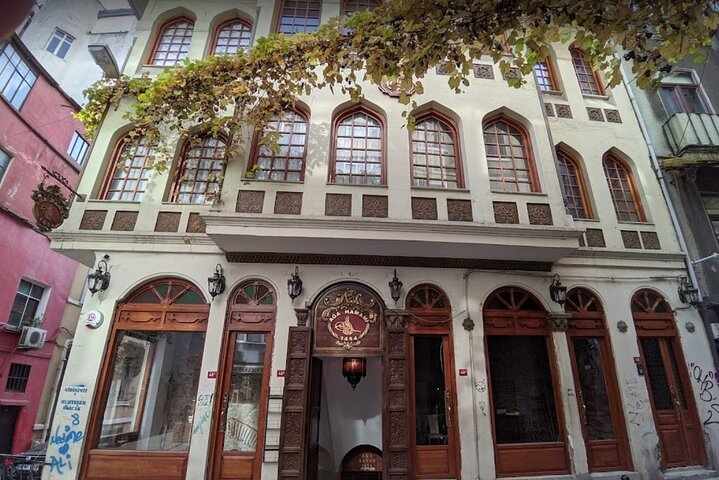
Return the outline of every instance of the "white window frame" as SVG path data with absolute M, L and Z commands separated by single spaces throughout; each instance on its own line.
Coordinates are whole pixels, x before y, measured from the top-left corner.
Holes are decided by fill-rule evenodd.
M 0 93 L 5 99 L 9 103 L 18 111 L 21 109 L 28 97 L 37 79 L 37 75 L 10 41 L 0 43 Z
M 60 29 L 56 27 L 48 42 L 46 46 L 46 50 L 61 59 L 66 59 L 67 55 L 75 40 L 75 37 Z M 60 54 L 62 47 L 67 44 L 67 48 L 62 55 Z M 52 49 L 51 47 L 52 43 L 57 39 L 57 43 Z
M 68 155 L 80 165 L 83 165 L 89 148 L 89 143 L 78 131 L 74 131 L 67 151 Z M 80 145 L 78 151 L 78 143 Z
M 0 146 L 0 184 L 2 181 L 9 168 L 12 158 L 12 156 L 4 149 Z
M 16 294 L 13 298 L 13 304 L 15 297 L 19 292 L 20 282 L 25 281 L 44 290 L 39 300 L 37 309 L 33 318 L 40 316 L 44 316 L 50 296 L 51 288 L 47 285 L 37 281 L 22 276 L 16 288 Z M 11 324 L 10 321 L 11 310 L 8 315 L 5 325 L 6 328 L 10 330 L 19 331 L 22 329 L 22 317 L 18 325 Z M 25 313 L 25 309 L 23 309 L 23 314 Z M 25 305 L 27 307 L 27 301 Z

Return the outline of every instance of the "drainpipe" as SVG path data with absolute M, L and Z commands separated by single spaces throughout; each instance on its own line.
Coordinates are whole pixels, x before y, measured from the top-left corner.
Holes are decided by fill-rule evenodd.
M 57 407 L 58 395 L 58 391 L 64 375 L 66 365 L 72 345 L 72 339 L 67 339 L 64 343 L 60 361 L 56 370 L 53 388 L 50 397 L 51 402 L 47 414 L 46 419 L 43 426 L 42 437 L 44 441 L 48 441 L 50 433 L 51 422 Z
M 475 444 L 475 451 L 477 470 L 477 480 L 480 478 L 479 473 L 480 462 L 479 443 L 478 417 L 476 395 L 476 386 L 474 365 L 473 331 L 474 326 L 472 323 L 470 329 L 469 326 L 464 327 L 468 333 L 469 352 L 470 362 L 470 374 L 471 384 L 474 434 Z M 470 270 L 464 275 L 465 289 L 465 312 L 467 316 L 468 324 L 471 322 L 471 318 L 469 310 L 468 289 L 469 277 L 471 274 L 480 271 L 474 270 Z

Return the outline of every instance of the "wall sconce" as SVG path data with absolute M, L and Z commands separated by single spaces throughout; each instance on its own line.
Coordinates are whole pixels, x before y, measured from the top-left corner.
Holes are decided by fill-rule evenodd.
M 699 292 L 697 288 L 693 287 L 689 280 L 685 275 L 679 278 L 680 284 L 678 288 L 678 292 L 679 298 L 684 304 L 689 304 L 695 307 L 699 302 Z
M 111 277 L 106 260 L 109 259 L 109 255 L 105 254 L 102 259 L 98 263 L 94 271 L 89 273 L 87 277 L 87 286 L 92 296 L 99 291 L 101 292 L 106 290 L 109 286 Z
M 394 276 L 392 280 L 388 284 L 391 293 L 391 297 L 396 303 L 400 297 L 400 293 L 403 283 L 397 278 L 396 269 L 394 269 Z
M 360 380 L 366 376 L 366 359 L 364 358 L 344 357 L 342 363 L 342 374 L 351 385 L 353 390 L 355 389 Z
M 295 271 L 288 280 L 287 284 L 288 290 L 288 294 L 293 301 L 301 294 L 302 290 L 302 281 L 299 276 L 299 271 L 296 265 Z
M 225 289 L 226 284 L 226 280 L 224 275 L 222 266 L 217 263 L 215 271 L 212 277 L 208 277 L 208 291 L 213 300 L 215 296 L 223 293 Z
M 553 278 L 552 282 L 549 287 L 549 291 L 551 299 L 555 302 L 559 304 L 562 308 L 566 300 L 567 287 L 561 284 L 559 274 L 555 274 Z

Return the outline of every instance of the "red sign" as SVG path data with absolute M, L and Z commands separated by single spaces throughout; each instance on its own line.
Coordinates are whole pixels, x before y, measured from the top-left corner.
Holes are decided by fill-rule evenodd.
M 636 364 L 640 364 L 641 362 L 641 357 L 633 357 L 634 363 Z
M 216 371 L 208 371 L 207 378 L 217 378 L 218 372 Z
M 286 370 L 277 370 L 277 377 L 285 377 Z
M 459 376 L 467 376 L 468 374 L 468 373 L 467 369 L 459 369 Z

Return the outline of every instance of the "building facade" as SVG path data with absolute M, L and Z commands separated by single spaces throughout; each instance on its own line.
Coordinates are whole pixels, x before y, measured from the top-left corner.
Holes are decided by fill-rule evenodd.
M 424 94 L 415 94 L 417 127 L 409 134 L 391 88 L 367 86 L 360 104 L 322 89 L 300 99 L 297 108 L 273 122 L 281 134 L 279 152 L 252 146 L 242 156 L 226 158 L 225 138 L 204 137 L 194 144 L 175 137 L 173 166 L 161 174 L 145 168 L 155 151 L 122 117 L 130 101 L 107 113 L 78 189 L 87 200 L 75 203 L 65 224 L 52 233 L 53 247 L 90 267 L 104 261 L 110 274 L 109 287 L 87 299 L 59 396 L 44 479 L 352 478 L 359 475 L 389 478 L 482 478 L 603 474 L 612 478 L 659 478 L 676 468 L 707 474 L 717 461 L 712 355 L 700 316 L 678 298 L 679 278 L 686 275 L 684 257 L 626 89 L 605 87 L 576 47 L 557 44 L 551 57 L 521 89 L 511 89 L 491 61 L 478 58 L 470 84 L 460 96 L 450 92 L 441 69 L 427 75 Z M 187 57 L 232 53 L 271 31 L 311 30 L 321 22 L 360 7 L 357 2 L 204 2 L 151 0 L 137 26 L 138 37 L 125 67 L 126 75 L 155 74 Z M 549 295 L 560 283 L 569 288 L 564 308 Z M 208 291 L 208 277 L 222 281 Z
M 15 36 L 0 45 L 0 221 L 3 266 L 0 278 L 4 287 L 0 296 L 0 401 L 0 453 L 16 453 L 29 449 L 33 435 L 40 436 L 50 418 L 46 411 L 39 414 L 45 381 L 52 356 L 59 353 L 68 334 L 60 330 L 63 315 L 67 306 L 78 301 L 71 298 L 71 286 L 79 263 L 50 249 L 50 240 L 35 224 L 32 193 L 42 181 L 48 186 L 58 183 L 46 177 L 43 168 L 59 173 L 72 184 L 77 181 L 88 145 L 82 138 L 82 125 L 71 116 L 80 107 L 64 93 Z M 60 186 L 65 197 L 70 193 Z M 80 308 L 74 305 L 76 317 Z

